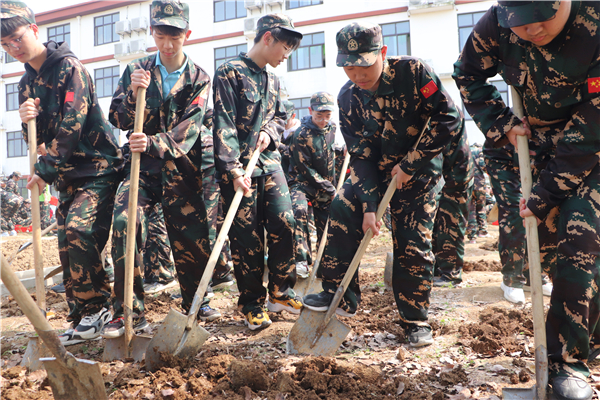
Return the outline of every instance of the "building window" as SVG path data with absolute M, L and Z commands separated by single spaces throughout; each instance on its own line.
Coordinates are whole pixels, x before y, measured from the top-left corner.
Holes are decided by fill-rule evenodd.
M 97 46 L 109 43 L 117 42 L 120 40 L 119 36 L 116 32 L 116 22 L 120 20 L 119 13 L 112 14 L 94 18 L 95 46 Z
M 247 11 L 244 5 L 244 0 L 214 0 L 214 22 L 218 22 L 228 20 L 246 17 L 247 15 Z
M 119 66 L 110 67 L 97 69 L 94 70 L 95 79 L 94 79 L 96 87 L 96 93 L 98 98 L 113 96 L 118 84 L 120 76 L 119 70 Z
M 11 56 L 6 52 L 5 53 L 5 63 L 10 63 L 15 62 L 18 60 L 16 59 Z
M 302 41 L 299 48 L 292 53 L 288 60 L 288 70 L 291 71 L 325 67 L 325 56 L 324 33 L 320 33 L 308 34 L 303 36 Z
M 70 24 L 67 24 L 48 28 L 48 41 L 52 40 L 57 43 L 66 42 L 70 47 Z
M 299 8 L 309 6 L 315 5 L 319 5 L 323 4 L 323 0 L 287 0 L 286 3 L 286 8 L 289 9 Z
M 19 108 L 18 93 L 18 86 L 17 82 L 12 84 L 7 84 L 6 87 L 6 110 L 9 111 L 16 110 Z
M 461 52 L 473 28 L 476 24 L 485 13 L 485 11 L 480 12 L 462 14 L 458 15 L 459 42 L 459 49 Z
M 305 116 L 310 115 L 309 111 L 310 101 L 311 97 L 307 97 L 305 98 L 289 99 L 294 105 L 295 108 L 296 118 L 300 120 Z
M 216 48 L 214 49 L 215 59 L 215 72 L 219 66 L 227 61 L 232 59 L 236 57 L 239 53 L 243 52 L 247 52 L 247 44 L 243 44 L 239 45 L 235 45 L 226 47 Z
M 26 187 L 27 183 L 27 179 L 25 178 L 18 180 L 17 183 L 18 191 L 19 191 L 22 198 L 25 199 L 29 198 L 29 193 L 27 188 Z
M 21 131 L 16 131 L 12 132 L 7 132 L 7 158 L 20 157 L 27 156 L 27 146 L 25 142 Z
M 402 22 L 386 24 L 381 24 L 381 26 L 384 44 L 387 45 L 387 55 L 392 56 L 411 55 L 410 42 L 410 36 L 409 23 L 407 20 L 406 22 Z

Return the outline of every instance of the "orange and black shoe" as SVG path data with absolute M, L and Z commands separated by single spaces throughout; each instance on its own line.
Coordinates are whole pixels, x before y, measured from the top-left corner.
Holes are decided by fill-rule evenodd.
M 278 313 L 285 311 L 294 314 L 300 314 L 301 310 L 303 306 L 302 302 L 295 298 L 288 298 L 278 299 L 270 295 L 269 296 L 267 307 L 268 311 Z
M 250 330 L 259 330 L 264 329 L 271 325 L 272 322 L 269 317 L 267 313 L 261 308 L 257 308 L 252 310 L 245 315 L 245 320 L 246 324 Z

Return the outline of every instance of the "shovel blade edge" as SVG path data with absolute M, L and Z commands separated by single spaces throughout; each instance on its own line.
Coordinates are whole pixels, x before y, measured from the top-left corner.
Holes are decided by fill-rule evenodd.
M 317 356 L 333 356 L 339 348 L 351 330 L 351 328 L 341 322 L 334 316 L 327 325 L 322 335 L 313 347 L 310 347 L 316 336 L 316 331 L 324 320 L 326 315 L 324 312 L 317 312 L 304 308 L 300 316 L 290 331 L 287 341 L 287 354 L 307 354 Z
M 76 359 L 72 367 L 68 367 L 54 358 L 42 358 L 41 360 L 47 372 L 48 379 L 55 399 L 60 400 L 86 399 L 89 400 L 107 400 L 106 391 L 99 364 L 95 362 L 86 360 Z

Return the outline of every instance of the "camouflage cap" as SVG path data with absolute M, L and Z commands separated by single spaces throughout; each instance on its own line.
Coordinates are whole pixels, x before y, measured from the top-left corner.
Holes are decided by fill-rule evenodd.
M 13 171 L 11 175 L 11 176 L 16 177 L 14 176 L 18 177 L 21 177 L 22 175 L 20 171 Z
M 189 7 L 187 3 L 175 0 L 154 0 L 151 5 L 151 26 L 171 26 L 185 30 L 189 28 Z
M 275 28 L 280 28 L 296 34 L 302 37 L 303 35 L 295 29 L 294 25 L 289 17 L 283 14 L 279 13 L 273 14 L 268 14 L 260 18 L 257 22 L 257 34 L 259 34 L 263 31 Z
M 556 13 L 560 5 L 560 1 L 499 1 L 497 10 L 498 20 L 499 24 L 504 28 L 510 28 L 545 21 L 553 17 Z
M 352 66 L 370 66 L 374 64 L 383 45 L 382 33 L 380 25 L 369 23 L 351 23 L 340 30 L 336 36 L 336 41 L 338 49 L 338 53 L 336 63 L 337 67 Z
M 36 24 L 35 19 L 33 11 L 23 2 L 19 1 L 6 1 L 2 0 L 0 4 L 1 13 L 0 18 L 3 19 L 7 19 L 17 17 L 22 17 L 31 24 Z
M 310 102 L 310 106 L 311 110 L 316 111 L 334 111 L 334 99 L 332 95 L 326 92 L 322 91 L 316 93 L 312 95 Z
M 283 102 L 286 112 L 286 116 L 288 120 L 291 119 L 295 111 L 295 108 L 294 103 L 288 100 L 286 100 Z

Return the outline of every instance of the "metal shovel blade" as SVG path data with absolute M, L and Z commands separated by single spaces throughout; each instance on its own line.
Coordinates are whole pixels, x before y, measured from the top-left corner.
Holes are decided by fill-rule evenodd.
M 27 348 L 24 354 L 22 361 L 20 365 L 26 367 L 31 371 L 35 371 L 43 368 L 43 365 L 39 358 L 46 357 L 50 357 L 52 354 L 42 340 L 38 337 L 30 337 L 28 343 Z
M 326 312 L 316 312 L 304 307 L 300 316 L 292 328 L 288 336 L 287 343 L 287 354 L 308 354 L 316 356 L 324 356 L 328 357 L 333 356 L 345 339 L 351 330 L 351 328 L 337 319 L 334 315 L 325 328 L 322 335 L 317 341 L 313 347 L 312 344 L 316 336 L 316 331 L 324 320 L 326 315 Z
M 536 388 L 536 386 L 528 388 L 503 388 L 502 393 L 502 398 L 506 400 L 537 400 L 538 398 Z
M 145 359 L 147 371 L 155 371 L 161 367 L 160 353 L 164 352 L 175 355 L 182 358 L 190 358 L 196 355 L 203 344 L 211 334 L 195 322 L 189 331 L 184 330 L 188 320 L 188 316 L 172 309 L 167 316 L 148 345 Z
M 127 344 L 125 340 L 125 335 L 115 338 L 105 339 L 105 345 L 103 355 L 103 361 L 107 362 L 115 360 L 123 360 L 129 357 L 133 358 L 135 362 L 143 360 L 149 344 L 152 338 L 148 336 L 133 335 L 130 343 L 131 349 L 131 353 L 127 355 Z
M 106 391 L 99 364 L 95 362 L 91 361 L 73 358 L 69 362 L 69 367 L 58 361 L 53 357 L 40 359 L 45 367 L 55 400 L 62 400 L 84 399 L 91 400 L 106 400 Z

